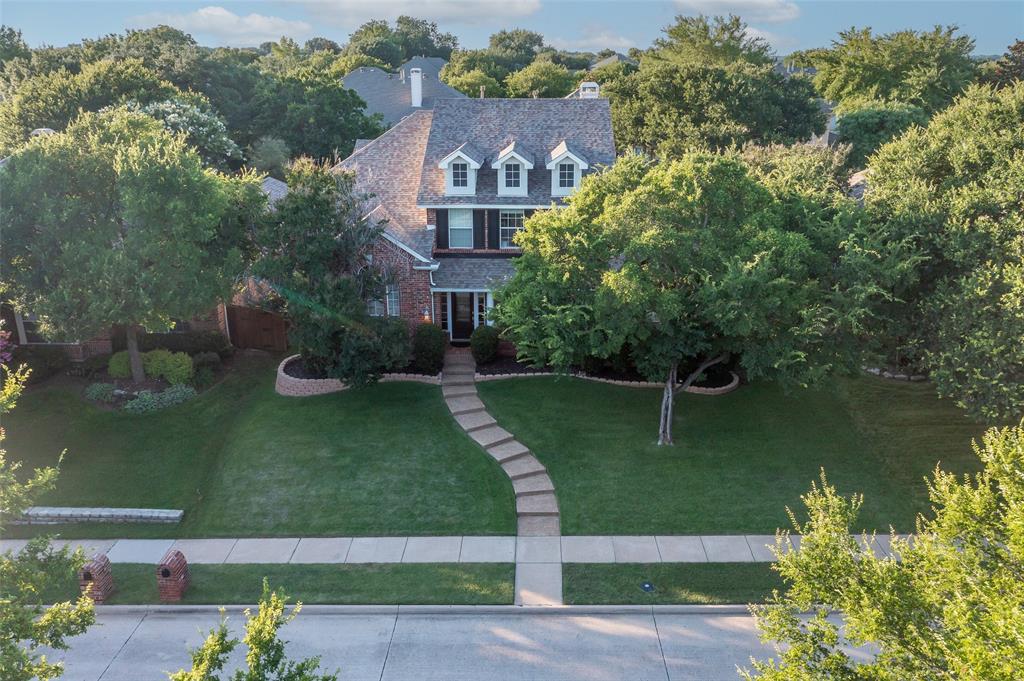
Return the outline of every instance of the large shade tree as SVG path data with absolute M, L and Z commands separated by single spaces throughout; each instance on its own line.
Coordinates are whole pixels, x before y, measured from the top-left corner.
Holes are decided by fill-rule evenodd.
M 941 395 L 950 397 L 975 416 L 996 421 L 1021 414 L 1024 405 L 1024 231 L 1024 82 L 996 90 L 978 85 L 970 89 L 951 107 L 935 116 L 926 128 L 913 128 L 872 156 L 866 206 L 885 237 L 912 243 L 917 255 L 892 292 L 895 300 L 887 312 L 890 323 L 878 332 L 889 341 L 889 358 L 928 369 Z
M 775 659 L 755 662 L 756 678 L 768 681 L 800 681 L 828 679 L 876 681 L 929 680 L 1010 681 L 1019 679 L 1024 652 L 1024 426 L 988 431 L 976 451 L 983 467 L 980 473 L 964 478 L 937 468 L 928 484 L 933 513 L 919 518 L 913 543 L 893 536 L 889 551 L 900 559 L 878 557 L 856 540 L 861 496 L 841 497 L 825 478 L 804 497 L 806 520 L 793 514 L 794 530 L 801 535 L 800 552 L 787 551 L 780 541 L 776 569 L 786 581 L 786 591 L 774 594 L 767 604 L 752 607 L 764 640 L 777 643 Z M 870 645 L 874 654 L 864 657 L 848 655 L 845 646 Z M 832 614 L 842 612 L 842 627 Z
M 786 183 L 770 189 L 753 177 L 739 158 L 700 153 L 649 168 L 638 156 L 626 156 L 608 171 L 585 181 L 567 209 L 535 214 L 519 241 L 523 248 L 514 277 L 500 295 L 496 314 L 526 360 L 568 368 L 594 356 L 607 358 L 626 351 L 646 378 L 664 382 L 658 442 L 672 444 L 674 395 L 692 384 L 709 366 L 734 358 L 749 378 L 768 378 L 790 386 L 806 385 L 836 369 L 851 367 L 859 354 L 851 338 L 871 296 L 865 293 L 851 294 L 837 276 L 845 271 L 836 222 L 851 219 L 851 211 L 833 205 L 814 210 L 811 196 L 781 197 Z M 801 211 L 792 206 L 812 205 Z
M 254 177 L 231 179 L 206 169 L 196 152 L 150 117 L 135 113 L 116 111 L 100 114 L 83 114 L 62 133 L 38 137 L 9 158 L 0 171 L 5 192 L 0 222 L 5 238 L 5 272 L 15 304 L 42 317 L 47 331 L 64 338 L 87 339 L 115 325 L 124 325 L 133 379 L 140 382 L 144 376 L 136 338 L 140 327 L 150 331 L 167 330 L 176 319 L 187 319 L 208 309 L 227 294 L 243 266 L 240 247 L 249 224 L 264 201 Z

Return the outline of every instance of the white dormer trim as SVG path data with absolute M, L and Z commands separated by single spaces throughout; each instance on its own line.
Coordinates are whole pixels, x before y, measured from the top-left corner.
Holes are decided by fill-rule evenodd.
M 460 150 L 456 150 L 448 155 L 439 162 L 438 167 L 444 171 L 445 177 L 445 194 L 451 196 L 471 196 L 475 195 L 477 172 L 481 168 L 481 164 Z M 467 165 L 467 187 L 458 187 L 454 185 L 452 165 L 458 163 L 463 163 Z
M 534 165 L 516 154 L 510 154 L 506 160 L 500 164 L 491 166 L 497 169 L 497 194 L 500 196 L 526 196 L 528 192 L 528 183 L 529 171 Z M 517 164 L 519 167 L 519 182 L 518 186 L 511 186 L 507 185 L 507 180 L 506 169 L 509 164 Z
M 588 163 L 582 158 L 573 153 L 572 151 L 566 150 L 554 158 L 545 165 L 548 170 L 555 169 L 560 162 L 567 158 L 571 159 L 576 164 L 578 168 L 584 169 L 588 169 L 589 167 Z
M 526 170 L 532 170 L 534 167 L 534 163 L 516 151 L 512 150 L 499 156 L 491 165 L 491 169 L 498 169 L 507 161 L 514 158 L 518 160 Z

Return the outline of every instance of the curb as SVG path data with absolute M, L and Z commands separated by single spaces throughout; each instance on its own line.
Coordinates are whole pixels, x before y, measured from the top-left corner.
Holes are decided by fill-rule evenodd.
M 379 615 L 451 615 L 455 616 L 514 615 L 590 616 L 599 615 L 748 615 L 748 605 L 562 605 L 540 606 L 490 605 L 450 605 L 302 605 L 302 614 L 310 615 L 364 616 Z M 227 613 L 240 613 L 247 608 L 256 609 L 258 604 L 221 606 L 213 605 L 96 605 L 95 610 L 100 614 L 142 615 L 147 614 L 215 614 L 223 610 Z

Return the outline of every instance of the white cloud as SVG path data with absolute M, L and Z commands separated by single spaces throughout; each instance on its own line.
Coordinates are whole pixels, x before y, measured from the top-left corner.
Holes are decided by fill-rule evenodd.
M 618 51 L 624 51 L 635 45 L 635 41 L 606 28 L 597 26 L 584 26 L 581 31 L 581 36 L 576 38 L 552 37 L 548 42 L 557 49 L 584 51 L 599 51 L 606 48 Z
M 312 26 L 304 21 L 252 13 L 244 16 L 238 15 L 220 6 L 207 6 L 189 13 L 174 13 L 154 12 L 132 18 L 130 22 L 131 26 L 139 28 L 165 24 L 192 33 L 206 34 L 216 38 L 224 44 L 235 46 L 254 46 L 266 41 L 275 41 L 284 36 L 295 38 L 307 37 L 312 31 Z
M 439 22 L 469 24 L 479 24 L 498 19 L 507 19 L 532 15 L 541 8 L 541 0 L 298 0 L 322 21 L 338 26 L 352 29 L 370 19 L 394 19 L 401 15 L 407 15 Z
M 800 9 L 798 5 L 790 0 L 675 0 L 681 11 L 697 14 L 714 15 L 734 14 L 740 16 L 744 21 L 751 22 L 779 23 L 791 21 L 800 16 Z

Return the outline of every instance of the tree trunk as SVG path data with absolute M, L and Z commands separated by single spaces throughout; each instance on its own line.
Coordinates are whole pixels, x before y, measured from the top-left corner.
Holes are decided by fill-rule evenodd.
M 673 445 L 672 432 L 673 408 L 674 407 L 675 385 L 677 379 L 678 363 L 673 363 L 668 373 L 663 394 L 659 430 L 658 445 Z
M 137 326 L 128 324 L 125 331 L 126 337 L 126 347 L 129 358 L 129 362 L 132 378 L 135 383 L 142 383 L 145 379 L 145 375 L 142 361 L 138 346 L 137 335 Z

